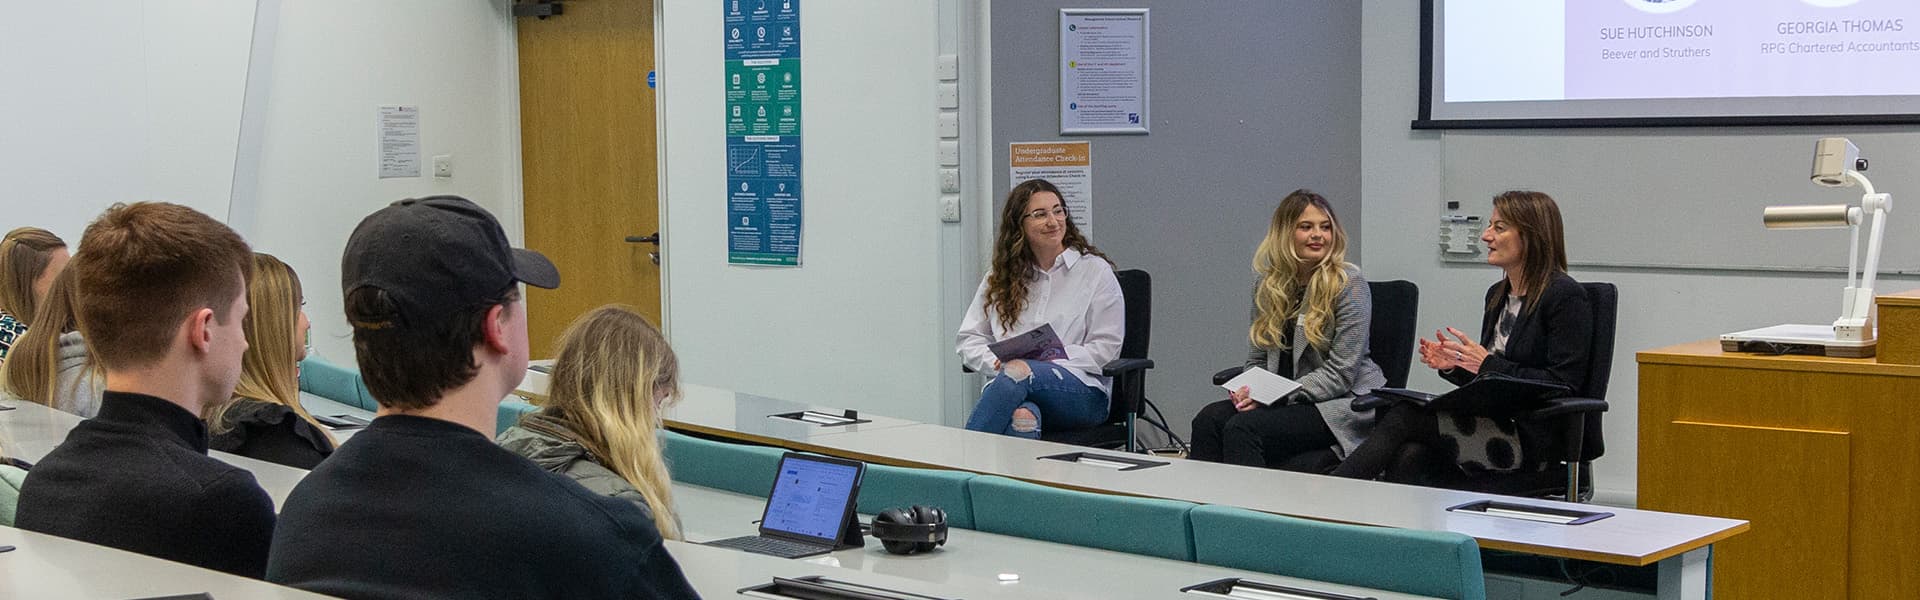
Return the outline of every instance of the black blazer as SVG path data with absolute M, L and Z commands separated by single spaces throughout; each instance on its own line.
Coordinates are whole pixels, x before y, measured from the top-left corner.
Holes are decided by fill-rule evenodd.
M 1482 363 L 1480 373 L 1500 373 L 1521 378 L 1559 382 L 1570 386 L 1578 396 L 1584 393 L 1590 363 L 1593 311 L 1585 291 L 1578 282 L 1563 272 L 1556 272 L 1550 279 L 1546 288 L 1528 299 L 1502 352 L 1489 355 Z M 1504 278 L 1489 288 L 1480 339 L 1482 346 L 1491 344 L 1507 291 L 1507 282 Z M 1444 378 L 1458 385 L 1472 380 L 1475 375 L 1460 368 L 1441 372 Z

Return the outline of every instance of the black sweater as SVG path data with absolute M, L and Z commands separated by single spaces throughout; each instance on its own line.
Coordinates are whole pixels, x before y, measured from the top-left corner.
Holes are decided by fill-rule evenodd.
M 342 598 L 697 598 L 648 518 L 628 502 L 600 496 L 501 447 L 476 431 L 448 421 L 412 416 L 381 416 L 311 472 L 287 498 L 271 551 L 268 580 Z
M 272 501 L 248 471 L 207 456 L 207 435 L 203 423 L 193 414 L 166 400 L 141 394 L 106 391 L 98 415 L 77 425 L 60 445 L 33 467 L 21 490 L 16 519 L 18 528 L 89 542 L 258 579 L 265 574 L 268 548 L 275 523 Z
M 310 471 L 334 451 L 334 446 L 325 433 L 314 427 L 287 406 L 276 403 L 250 399 L 236 399 L 225 415 L 228 427 L 225 431 L 210 436 L 209 446 L 213 449 Z

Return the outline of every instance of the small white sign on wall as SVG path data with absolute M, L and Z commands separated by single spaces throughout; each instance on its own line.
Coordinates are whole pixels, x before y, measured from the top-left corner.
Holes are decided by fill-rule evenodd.
M 378 108 L 379 154 L 379 179 L 419 177 L 421 173 L 421 154 L 419 136 L 419 114 L 417 106 L 405 105 L 383 105 Z

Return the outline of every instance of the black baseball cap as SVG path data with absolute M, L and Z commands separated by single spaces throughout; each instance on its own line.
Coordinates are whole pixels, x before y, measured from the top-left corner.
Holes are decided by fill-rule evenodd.
M 518 281 L 546 289 L 558 288 L 560 280 L 556 267 L 539 252 L 510 247 L 504 230 L 491 214 L 471 201 L 457 196 L 444 195 L 400 200 L 366 217 L 351 234 L 342 257 L 342 291 L 347 296 L 364 287 L 383 290 L 398 308 L 401 326 L 489 302 Z

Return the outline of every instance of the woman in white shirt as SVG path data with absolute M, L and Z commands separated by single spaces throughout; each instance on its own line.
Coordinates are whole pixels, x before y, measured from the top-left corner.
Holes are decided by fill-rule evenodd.
M 991 376 L 965 428 L 1038 439 L 1043 426 L 1064 431 L 1100 424 L 1108 414 L 1109 379 L 1101 375 L 1103 365 L 1119 356 L 1125 330 L 1124 301 L 1110 261 L 1087 241 L 1070 220 L 1058 188 L 1042 178 L 1021 182 L 1008 194 L 998 226 L 991 269 L 984 278 L 957 334 L 957 351 L 968 368 Z M 1026 333 L 1049 324 L 1064 346 L 1059 353 L 1000 361 L 988 345 Z

